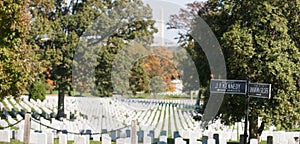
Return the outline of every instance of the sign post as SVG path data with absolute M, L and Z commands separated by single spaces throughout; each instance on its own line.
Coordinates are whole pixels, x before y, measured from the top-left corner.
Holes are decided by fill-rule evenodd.
M 248 88 L 246 96 L 245 109 L 245 120 L 244 135 L 244 144 L 247 144 L 247 139 L 248 135 L 247 131 L 248 133 L 248 126 L 249 112 L 249 105 L 250 101 L 249 90 Z M 247 84 L 249 87 L 249 81 L 248 79 Z
M 245 112 L 245 119 L 244 138 L 244 144 L 246 144 L 247 140 L 248 134 L 247 135 L 248 129 L 249 109 L 250 97 L 262 98 L 266 98 L 270 99 L 271 97 L 271 84 L 257 83 L 252 83 L 251 84 L 249 80 L 233 80 L 211 79 L 210 86 L 210 92 L 213 93 L 235 94 L 241 94 L 246 95 Z

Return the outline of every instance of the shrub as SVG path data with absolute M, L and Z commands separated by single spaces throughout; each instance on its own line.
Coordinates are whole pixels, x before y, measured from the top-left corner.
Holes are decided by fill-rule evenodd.
M 42 101 L 45 100 L 46 96 L 46 90 L 44 78 L 41 78 L 37 80 L 32 84 L 31 85 L 28 91 L 29 91 L 29 99 L 33 99 L 36 100 L 38 99 Z

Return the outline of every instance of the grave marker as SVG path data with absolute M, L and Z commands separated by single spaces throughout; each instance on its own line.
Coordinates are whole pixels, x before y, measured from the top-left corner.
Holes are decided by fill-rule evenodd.
M 10 130 L 0 130 L 0 142 L 10 142 L 10 136 L 11 138 L 10 134 Z
M 60 134 L 59 137 L 59 144 L 67 144 L 67 135 L 65 134 Z
M 112 140 L 110 136 L 107 134 L 103 134 L 102 137 L 102 144 L 111 144 L 111 140 Z
M 30 123 L 31 119 L 31 114 L 25 114 L 25 119 L 24 134 L 24 138 L 23 136 L 24 139 L 23 140 L 24 144 L 29 144 L 30 140 L 30 133 L 31 121 Z
M 137 144 L 138 139 L 137 141 L 137 134 L 136 136 L 137 132 L 137 124 L 136 120 L 132 120 L 131 125 L 131 144 Z

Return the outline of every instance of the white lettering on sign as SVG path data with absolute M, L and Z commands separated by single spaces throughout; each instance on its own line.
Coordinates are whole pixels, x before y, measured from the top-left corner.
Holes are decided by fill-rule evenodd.
M 250 92 L 253 93 L 257 93 L 268 94 L 269 92 L 269 88 L 265 88 L 255 87 L 250 87 Z
M 221 83 L 216 83 L 215 88 L 218 89 L 236 89 L 236 90 L 241 88 L 241 84 L 233 83 L 228 83 L 225 82 Z

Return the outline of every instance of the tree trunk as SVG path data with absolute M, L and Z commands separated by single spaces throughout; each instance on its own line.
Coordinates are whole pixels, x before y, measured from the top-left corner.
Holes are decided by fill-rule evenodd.
M 72 86 L 69 86 L 68 96 L 72 96 L 72 92 L 73 90 Z
M 200 89 L 197 96 L 196 105 L 200 105 L 201 95 L 201 91 Z
M 58 97 L 58 106 L 57 119 L 59 119 L 63 117 L 64 117 L 65 113 L 64 112 L 64 99 L 65 89 L 63 84 L 60 84 L 58 90 L 59 90 Z
M 250 139 L 256 139 L 258 140 L 258 144 L 260 144 L 260 137 L 262 133 L 262 132 L 264 129 L 264 122 L 263 120 L 261 124 L 259 128 L 258 126 L 258 117 L 254 116 L 256 117 L 250 117 L 249 122 L 249 131 L 250 131 L 248 143 L 250 143 Z

